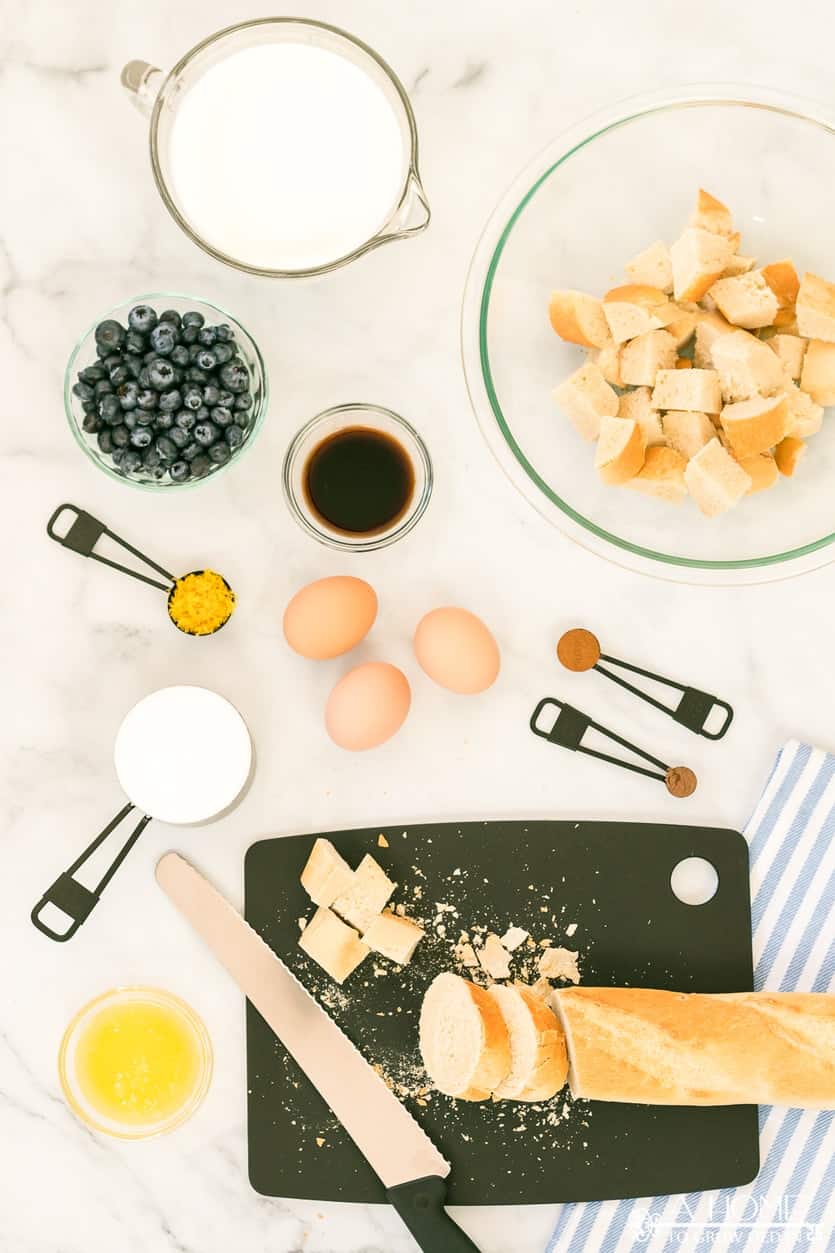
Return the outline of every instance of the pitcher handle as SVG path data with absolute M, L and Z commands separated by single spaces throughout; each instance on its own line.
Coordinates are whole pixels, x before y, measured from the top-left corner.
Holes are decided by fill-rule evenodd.
M 396 210 L 377 237 L 379 241 L 412 236 L 425 230 L 431 220 L 431 210 L 417 168 L 412 165 L 403 196 Z
M 157 96 L 166 75 L 158 68 L 144 61 L 132 60 L 124 66 L 121 73 L 121 84 L 130 95 L 135 107 L 145 116 L 150 116 Z

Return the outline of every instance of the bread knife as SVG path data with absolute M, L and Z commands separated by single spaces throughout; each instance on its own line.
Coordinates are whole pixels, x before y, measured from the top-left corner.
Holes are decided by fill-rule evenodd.
M 447 1214 L 444 1205 L 449 1164 L 359 1051 L 263 940 L 217 890 L 185 859 L 173 852 L 162 856 L 155 871 L 159 885 L 212 951 L 314 1085 L 384 1184 L 387 1198 L 401 1216 L 423 1253 L 478 1253 L 477 1247 Z

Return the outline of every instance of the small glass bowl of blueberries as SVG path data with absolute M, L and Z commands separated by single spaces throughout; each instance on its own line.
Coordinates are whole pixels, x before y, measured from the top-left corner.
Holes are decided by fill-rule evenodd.
M 260 350 L 241 324 L 219 307 L 200 299 L 168 293 L 152 293 L 114 308 L 85 334 L 70 357 L 65 378 L 65 408 L 74 436 L 87 455 L 110 476 L 139 487 L 158 490 L 194 485 L 220 472 L 239 457 L 255 438 L 266 413 L 268 394 L 266 371 Z

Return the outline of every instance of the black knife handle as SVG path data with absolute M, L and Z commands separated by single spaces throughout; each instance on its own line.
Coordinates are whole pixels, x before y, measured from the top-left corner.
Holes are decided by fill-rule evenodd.
M 446 1180 L 439 1176 L 428 1176 L 388 1189 L 386 1193 L 388 1200 L 398 1212 L 423 1253 L 479 1253 L 478 1248 L 450 1217 L 444 1208 L 447 1192 Z

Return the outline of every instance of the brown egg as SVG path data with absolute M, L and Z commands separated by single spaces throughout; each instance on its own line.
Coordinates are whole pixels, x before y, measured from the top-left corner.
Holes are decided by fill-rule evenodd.
M 283 621 L 284 635 L 290 647 L 299 654 L 310 659 L 321 660 L 334 658 L 347 652 L 361 642 L 371 628 L 376 618 L 378 603 L 376 594 L 369 584 L 360 579 L 348 576 L 337 576 L 322 579 L 307 585 L 297 592 L 286 608 Z
M 381 662 L 371 662 L 356 667 L 348 672 L 334 687 L 328 699 L 325 716 L 326 728 L 332 740 L 339 746 L 350 751 L 362 751 L 378 746 L 395 734 L 405 720 L 411 704 L 411 690 L 405 675 L 393 665 Z
M 427 675 L 442 687 L 460 694 L 476 694 L 489 688 L 497 677 L 500 667 L 500 654 L 495 639 L 481 620 L 464 608 L 446 607 L 432 610 L 419 623 L 414 636 L 414 647 L 418 662 Z

